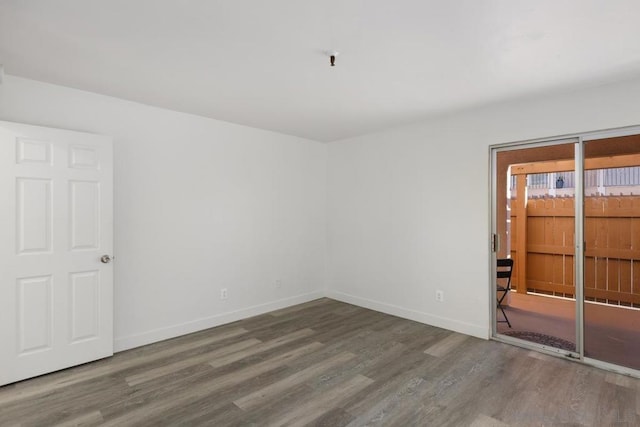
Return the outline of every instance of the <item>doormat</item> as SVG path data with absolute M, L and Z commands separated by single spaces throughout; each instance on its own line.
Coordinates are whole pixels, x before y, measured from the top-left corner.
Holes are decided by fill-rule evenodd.
M 547 346 L 570 351 L 576 351 L 575 344 L 567 340 L 544 334 L 534 332 L 520 331 L 507 331 L 502 334 L 512 337 Z

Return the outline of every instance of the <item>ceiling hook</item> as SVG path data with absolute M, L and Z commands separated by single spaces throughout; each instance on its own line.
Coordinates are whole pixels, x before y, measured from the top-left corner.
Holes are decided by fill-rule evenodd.
M 330 66 L 334 67 L 335 65 L 336 58 L 339 54 L 339 52 L 337 51 L 329 51 L 325 52 L 329 55 L 330 61 Z

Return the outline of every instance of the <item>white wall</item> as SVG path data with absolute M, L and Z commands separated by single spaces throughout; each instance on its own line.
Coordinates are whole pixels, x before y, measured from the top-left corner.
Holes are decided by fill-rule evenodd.
M 9 76 L 0 87 L 0 119 L 30 124 L 106 134 L 114 138 L 115 170 L 115 325 L 116 349 L 123 349 L 201 329 L 321 296 L 324 283 L 326 244 L 326 146 L 316 142 L 152 107 L 113 98 Z M 229 297 L 226 301 L 219 300 L 219 289 L 228 287 Z M 273 282 L 282 279 L 282 288 L 276 289 Z
M 490 335 L 489 244 L 489 145 L 580 132 L 640 124 L 640 79 L 575 92 L 550 95 L 477 109 L 371 135 L 354 138 L 329 144 L 328 163 L 328 296 L 382 311 L 485 338 Z M 445 290 L 445 302 L 435 302 L 436 289 Z
M 640 79 L 597 88 L 496 105 L 326 145 L 298 138 L 146 106 L 109 97 L 8 76 L 0 87 L 0 119 L 105 134 L 115 138 L 115 321 L 116 349 L 122 349 L 197 330 L 324 295 L 480 337 L 490 336 L 488 168 L 490 144 L 640 124 Z M 445 302 L 435 303 L 435 289 L 445 290 Z M 219 288 L 229 288 L 229 300 L 219 301 Z M 281 290 L 273 287 L 276 278 L 284 280 Z

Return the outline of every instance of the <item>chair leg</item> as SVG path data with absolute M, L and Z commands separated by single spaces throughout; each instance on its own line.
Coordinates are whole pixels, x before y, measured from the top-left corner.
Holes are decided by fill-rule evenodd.
M 509 320 L 503 308 L 502 303 L 506 296 L 508 292 L 509 291 L 505 291 L 501 297 L 502 298 L 497 299 L 497 307 L 499 308 L 503 315 L 505 320 L 503 321 L 498 321 L 497 319 L 497 322 L 505 322 L 507 323 L 509 328 L 511 328 L 511 325 Z
M 503 321 L 497 321 L 500 322 L 505 322 L 507 323 L 509 328 L 511 328 L 511 325 L 509 320 L 501 304 L 499 302 L 498 307 L 501 311 L 503 315 L 505 320 Z

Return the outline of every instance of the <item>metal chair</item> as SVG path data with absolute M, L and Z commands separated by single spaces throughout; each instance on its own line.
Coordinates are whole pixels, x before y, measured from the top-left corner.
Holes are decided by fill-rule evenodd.
M 511 290 L 511 278 L 513 269 L 514 261 L 513 259 L 497 259 L 497 280 L 496 284 L 497 294 L 497 306 L 503 314 L 505 320 L 495 320 L 498 322 L 506 322 L 511 329 L 511 325 L 502 305 L 503 302 L 506 296 Z M 499 282 L 502 281 L 502 284 Z

